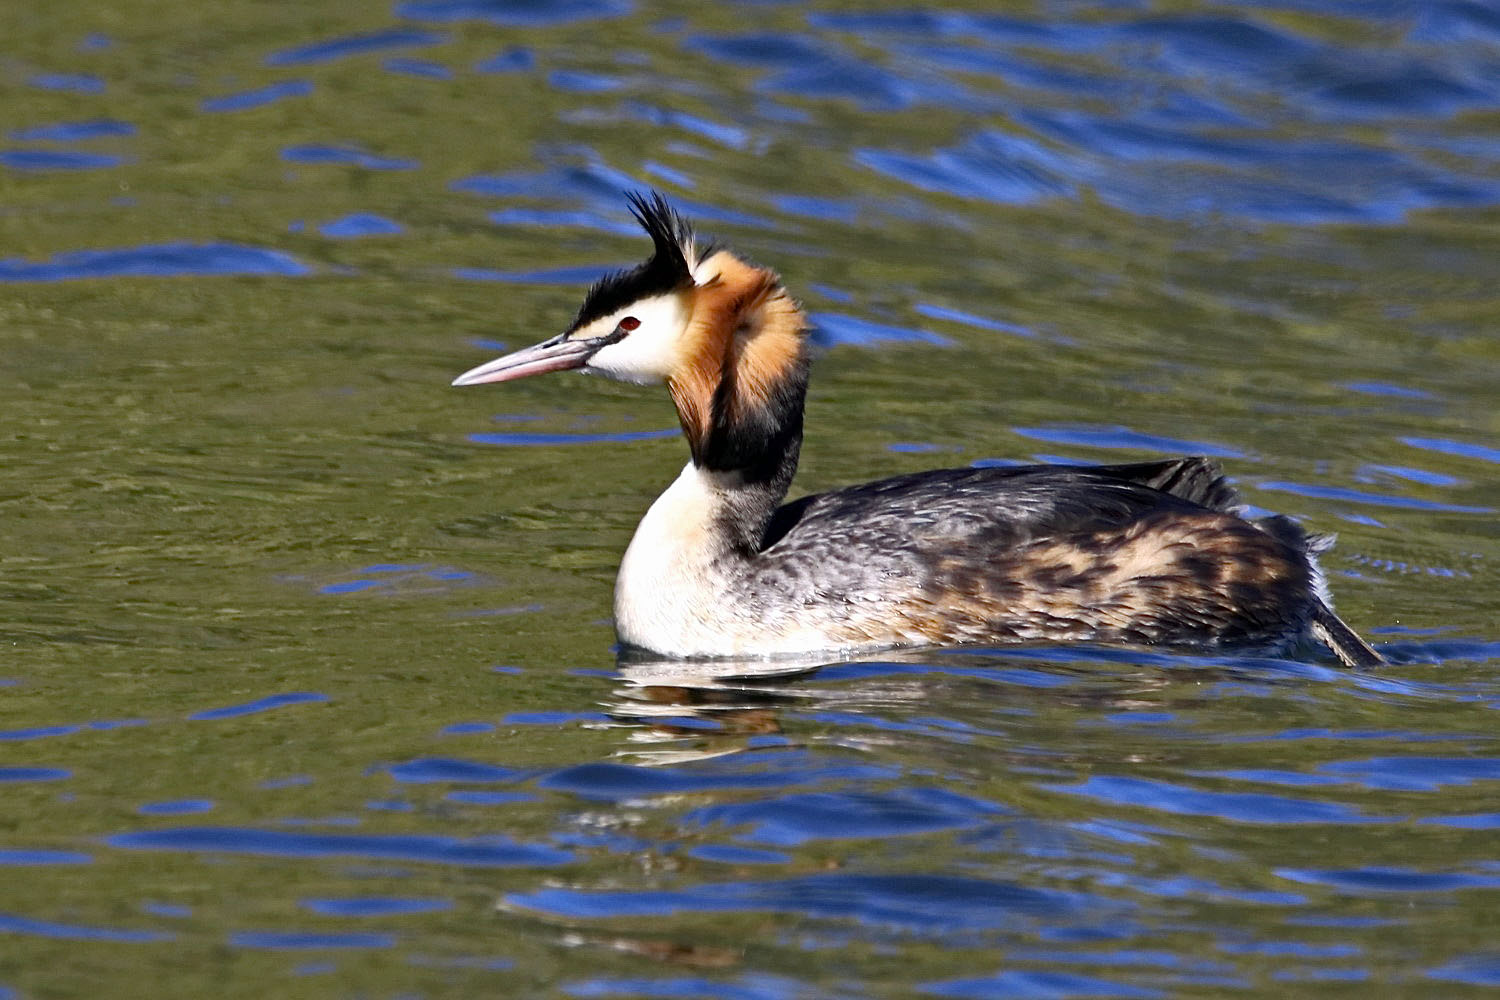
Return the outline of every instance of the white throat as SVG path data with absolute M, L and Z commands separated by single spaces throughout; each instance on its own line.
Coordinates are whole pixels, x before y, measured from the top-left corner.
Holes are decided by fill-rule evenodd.
M 638 526 L 621 563 L 615 590 L 615 624 L 621 640 L 658 651 L 692 655 L 706 647 L 723 623 L 717 620 L 723 609 L 719 603 L 729 546 L 718 516 L 725 503 L 719 477 L 690 463 L 649 509 Z

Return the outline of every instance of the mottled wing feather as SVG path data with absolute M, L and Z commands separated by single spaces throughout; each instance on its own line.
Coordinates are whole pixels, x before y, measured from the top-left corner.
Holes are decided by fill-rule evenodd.
M 1036 466 L 943 470 L 883 480 L 802 499 L 779 510 L 755 565 L 755 585 L 778 592 L 789 607 L 841 609 L 827 629 L 850 642 L 971 641 L 987 638 L 1126 641 L 1273 642 L 1305 624 L 1285 618 L 1285 608 L 1303 605 L 1310 578 L 1300 534 L 1261 528 L 1226 511 L 1237 500 L 1215 464 L 1203 458 L 1117 466 Z
M 1041 538 L 1085 533 L 1124 524 L 1151 511 L 1164 509 L 1223 508 L 1219 503 L 1235 499 L 1212 463 L 1198 458 L 1167 462 L 1112 466 L 1032 466 L 946 469 L 890 478 L 803 498 L 777 510 L 767 530 L 764 550 L 784 552 L 809 540 L 838 535 L 851 542 L 866 535 L 871 542 L 894 536 L 920 548 L 926 538 L 947 546 L 955 540 L 980 536 L 997 548 Z

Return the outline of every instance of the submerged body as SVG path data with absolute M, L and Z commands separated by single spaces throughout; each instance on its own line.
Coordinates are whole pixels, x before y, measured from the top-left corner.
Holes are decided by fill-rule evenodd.
M 665 381 L 676 405 L 693 460 L 646 513 L 622 561 L 615 597 L 616 628 L 623 643 L 677 657 L 768 656 L 913 645 L 1047 640 L 1279 649 L 1316 637 L 1348 664 L 1381 663 L 1380 657 L 1334 615 L 1315 555 L 1323 546 L 1285 518 L 1245 519 L 1214 462 L 1200 458 L 1117 466 L 1037 466 L 939 470 L 863 484 L 782 504 L 798 462 L 808 366 L 805 319 L 774 274 L 715 247 L 698 252 L 690 228 L 659 198 L 632 202 L 657 251 L 646 264 L 595 285 L 567 333 L 460 375 L 455 385 L 497 381 L 571 368 L 631 381 Z

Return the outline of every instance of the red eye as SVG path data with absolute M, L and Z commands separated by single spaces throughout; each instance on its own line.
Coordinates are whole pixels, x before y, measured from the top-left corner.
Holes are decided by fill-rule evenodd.
M 628 316 L 619 321 L 618 328 L 625 331 L 632 331 L 639 327 L 640 322 L 636 317 Z

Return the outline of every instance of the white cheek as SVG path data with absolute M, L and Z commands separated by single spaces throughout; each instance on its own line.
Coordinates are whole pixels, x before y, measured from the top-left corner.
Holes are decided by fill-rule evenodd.
M 657 384 L 664 380 L 671 367 L 672 348 L 675 341 L 645 333 L 643 328 L 620 342 L 603 348 L 594 354 L 585 368 L 586 372 L 640 384 Z
M 590 360 L 584 371 L 621 380 L 646 384 L 660 383 L 672 371 L 679 346 L 688 318 L 682 298 L 675 295 L 667 295 L 634 303 L 619 314 L 600 323 L 601 333 L 613 328 L 618 320 L 629 314 L 639 320 L 639 326 L 624 339 L 601 349 Z

